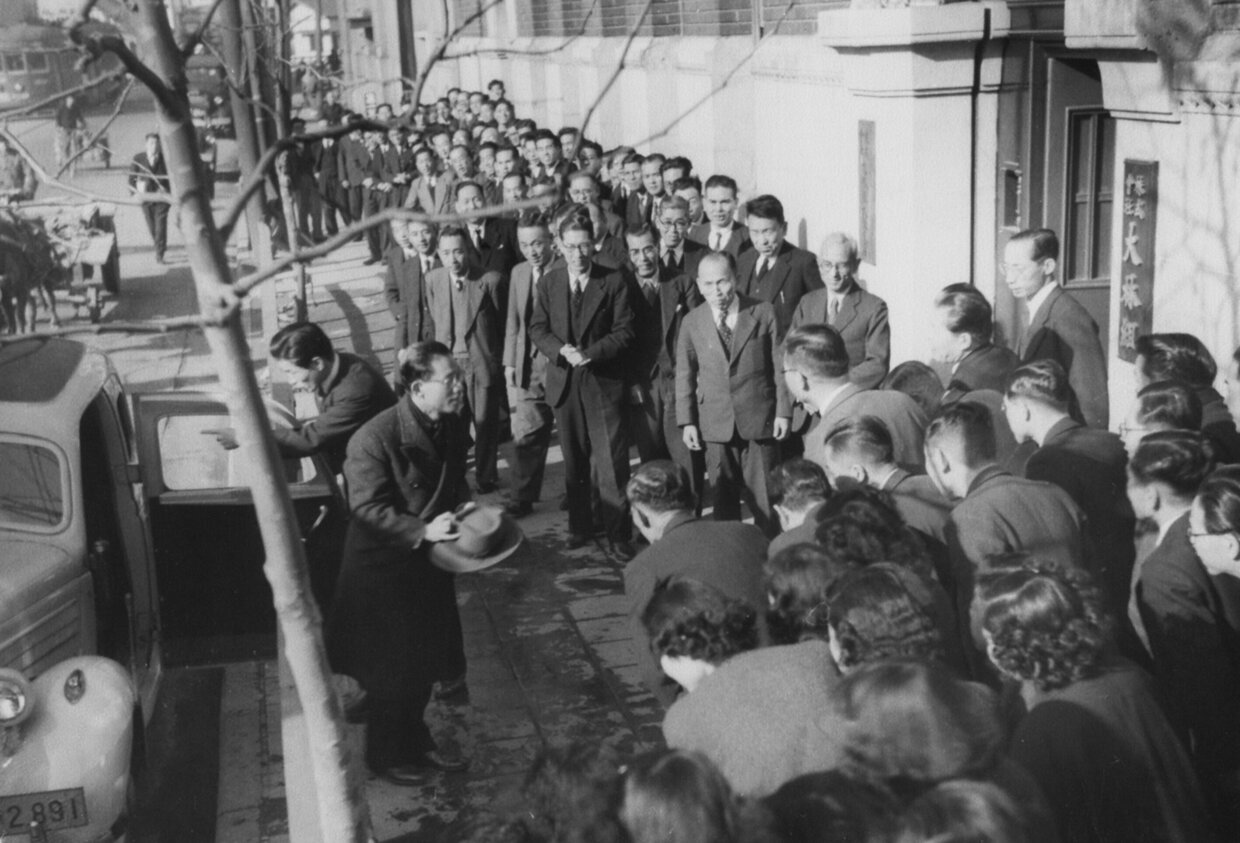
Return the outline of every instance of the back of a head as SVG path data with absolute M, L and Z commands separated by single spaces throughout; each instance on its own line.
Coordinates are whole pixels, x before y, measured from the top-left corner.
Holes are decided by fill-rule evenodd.
M 1199 430 L 1202 426 L 1203 414 L 1202 403 L 1195 390 L 1185 383 L 1176 381 L 1159 381 L 1146 386 L 1137 393 L 1137 417 L 1142 425 L 1167 429 Z
M 911 360 L 902 363 L 893 368 L 884 379 L 881 385 L 882 389 L 900 392 L 910 397 L 928 417 L 933 415 L 938 411 L 944 391 L 944 387 L 939 376 L 930 366 L 921 361 Z
M 981 404 L 968 401 L 960 401 L 943 408 L 927 427 L 924 438 L 927 450 L 936 447 L 954 455 L 966 467 L 973 469 L 980 468 L 995 461 L 997 450 L 992 417 L 989 409 Z
M 944 654 L 942 635 L 934 620 L 935 600 L 932 584 L 919 574 L 895 564 L 882 562 L 851 572 L 833 584 L 829 592 L 828 615 L 838 648 L 840 669 L 850 670 L 876 661 L 902 658 L 941 660 Z
M 756 610 L 746 602 L 729 597 L 712 585 L 688 577 L 675 577 L 657 584 L 649 601 L 642 611 L 641 621 L 658 655 L 683 656 L 718 665 L 738 653 L 753 649 L 758 645 Z
M 823 468 L 813 461 L 802 458 L 794 458 L 778 465 L 769 472 L 767 484 L 768 500 L 772 506 L 778 505 L 794 512 L 803 512 L 818 503 L 825 501 L 830 495 L 830 486 Z
M 845 676 L 838 687 L 838 705 L 841 716 L 848 722 L 845 768 L 887 783 L 935 783 L 951 778 L 985 775 L 1001 758 L 1003 734 L 994 693 L 984 686 L 954 678 L 948 669 L 931 662 L 887 660 L 863 666 Z
M 808 638 L 827 639 L 829 630 L 826 606 L 827 595 L 833 583 L 853 569 L 838 564 L 818 546 L 810 544 L 798 544 L 783 549 L 767 561 L 764 568 L 768 601 L 766 617 L 768 629 L 773 643 L 790 644 Z
M 620 815 L 633 843 L 740 843 L 737 837 L 737 804 L 729 784 L 717 767 L 703 754 L 681 750 L 668 750 L 650 754 L 631 763 L 625 776 L 623 802 Z
M 566 745 L 548 745 L 539 752 L 527 773 L 521 788 L 526 813 L 533 830 L 540 832 L 545 839 L 568 840 L 572 839 L 616 843 L 623 839 L 618 817 L 622 785 L 616 758 L 605 746 L 594 742 L 575 741 Z M 590 828 L 590 837 L 586 838 L 575 832 Z M 609 828 L 612 834 L 600 834 Z
M 946 327 L 952 334 L 968 334 L 971 338 L 974 347 L 990 342 L 993 334 L 993 310 L 985 295 L 971 284 L 953 284 L 944 288 L 935 298 L 935 307 L 942 309 L 946 312 Z
M 785 368 L 795 367 L 808 376 L 818 380 L 837 380 L 848 376 L 849 360 L 846 345 L 838 332 L 824 324 L 809 324 L 794 329 L 787 334 L 784 342 Z
M 824 445 L 828 454 L 844 456 L 863 466 L 879 468 L 895 464 L 894 443 L 888 427 L 880 418 L 870 415 L 851 417 L 840 423 L 827 434 Z
M 880 784 L 851 777 L 837 770 L 803 775 L 789 781 L 763 800 L 773 819 L 774 828 L 784 843 L 822 843 L 826 841 L 840 841 L 844 843 L 889 843 L 900 808 L 899 802 L 891 792 Z
M 980 781 L 963 779 L 941 783 L 921 794 L 902 813 L 899 823 L 900 827 L 894 838 L 895 843 L 1035 843 L 1026 831 L 1028 820 L 1021 809 L 1006 792 L 996 785 Z
M 1040 359 L 1020 366 L 1008 376 L 1004 392 L 1006 399 L 1023 398 L 1063 412 L 1067 412 L 1071 399 L 1072 392 L 1067 373 L 1057 361 L 1049 359 Z
M 1163 484 L 1177 499 L 1192 499 L 1214 467 L 1210 445 L 1199 431 L 1187 430 L 1152 431 L 1143 438 L 1127 464 L 1131 478 L 1142 485 Z
M 816 541 L 837 566 L 843 569 L 854 569 L 880 562 L 891 562 L 928 577 L 932 576 L 932 567 L 923 542 L 903 521 L 895 507 L 890 494 L 868 486 L 858 486 L 854 484 L 842 488 L 834 494 L 818 513 L 819 525 L 815 533 Z
M 669 460 L 655 460 L 642 464 L 630 479 L 626 487 L 626 494 L 630 504 L 639 504 L 657 513 L 695 509 L 696 501 L 688 473 L 681 467 Z
M 269 347 L 273 359 L 286 360 L 301 368 L 308 368 L 315 357 L 330 361 L 335 353 L 329 338 L 317 324 L 308 322 L 301 322 L 288 325 L 280 329 L 272 336 Z
M 1159 333 L 1137 337 L 1135 349 L 1141 370 L 1140 374 L 1147 383 L 1170 380 L 1183 382 L 1195 390 L 1211 387 L 1217 375 L 1217 365 L 1212 355 L 1198 337 L 1186 333 Z
M 1233 533 L 1240 532 L 1240 466 L 1231 465 L 1218 468 L 1207 477 L 1197 495 L 1196 504 L 1201 507 L 1205 529 L 1212 533 Z
M 975 592 L 982 625 L 990 640 L 989 654 L 992 661 L 1007 674 L 1033 683 L 1039 690 L 1054 690 L 1098 674 L 1111 640 L 1112 623 L 1103 603 L 1102 593 L 1086 571 L 1068 568 L 1025 554 L 1010 554 L 993 572 L 978 576 Z

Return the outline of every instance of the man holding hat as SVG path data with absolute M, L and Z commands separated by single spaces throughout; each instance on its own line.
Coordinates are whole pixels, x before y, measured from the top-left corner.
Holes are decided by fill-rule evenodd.
M 440 553 L 465 535 L 456 510 L 471 497 L 466 480 L 466 457 L 470 444 L 466 419 L 461 414 L 465 399 L 464 377 L 450 350 L 438 342 L 410 345 L 402 355 L 401 376 L 408 391 L 395 406 L 370 419 L 349 441 L 344 469 L 351 512 L 339 584 L 328 628 L 327 644 L 334 670 L 355 677 L 368 695 L 365 759 L 372 772 L 395 784 L 411 786 L 423 783 L 427 769 L 455 772 L 467 768 L 466 759 L 436 747 L 423 717 L 435 682 L 463 676 L 465 666 L 453 571 L 476 569 L 512 551 L 478 539 L 470 544 L 471 566 L 452 564 L 462 554 Z M 471 523 L 471 539 L 478 528 Z

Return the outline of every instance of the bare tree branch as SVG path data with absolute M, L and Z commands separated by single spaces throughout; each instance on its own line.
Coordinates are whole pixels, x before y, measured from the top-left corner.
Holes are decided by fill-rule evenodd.
M 41 110 L 57 103 L 69 96 L 87 92 L 110 82 L 122 79 L 127 75 L 128 71 L 123 68 L 100 76 L 95 79 L 32 103 L 6 110 L 0 112 L 0 119 L 7 119 L 27 114 Z
M 582 120 L 571 154 L 565 156 L 570 160 L 574 159 L 588 128 L 589 123 L 597 109 L 622 74 L 629 52 L 653 6 L 654 0 L 647 0 L 640 15 L 629 32 L 619 58 L 613 71 L 587 110 Z
M 214 0 L 212 4 L 207 11 L 198 28 L 187 40 L 181 47 L 181 53 L 183 58 L 188 59 L 194 52 L 197 46 L 202 43 L 207 31 L 211 24 L 213 16 L 224 0 Z
M 680 112 L 674 119 L 657 132 L 641 140 L 627 144 L 636 148 L 643 146 L 667 136 L 673 129 L 729 85 L 738 72 L 751 61 L 765 41 L 777 34 L 796 4 L 796 0 L 790 0 L 773 27 L 755 42 L 753 46 L 739 62 L 733 66 L 718 84 L 688 107 Z
M 72 165 L 76 161 L 88 152 L 104 135 L 119 116 L 134 86 L 136 80 L 130 76 L 125 87 L 118 98 L 114 108 L 105 122 L 82 144 L 81 148 L 65 161 L 55 175 L 56 180 L 60 178 Z
M 120 36 L 107 34 L 99 35 L 91 35 L 83 32 L 80 24 L 69 28 L 69 36 L 72 41 L 88 53 L 91 58 L 96 59 L 107 53 L 115 55 L 129 72 L 146 86 L 161 106 L 170 111 L 176 108 L 177 102 L 171 90 L 154 70 L 144 63 L 132 50 Z
M 428 222 L 439 225 L 464 222 L 473 219 L 497 216 L 512 211 L 518 211 L 538 206 L 539 199 L 527 199 L 519 202 L 484 208 L 466 213 L 438 214 L 427 214 L 403 208 L 388 208 L 340 230 L 337 235 L 312 248 L 293 252 L 274 262 L 269 266 L 236 281 L 232 288 L 238 297 L 243 297 L 259 284 L 278 275 L 295 264 L 308 262 L 316 258 L 325 256 L 349 242 L 356 236 L 376 226 L 399 220 Z
M 102 202 L 139 207 L 143 205 L 156 203 L 171 204 L 174 200 L 169 194 L 163 193 L 143 194 L 141 198 L 107 196 L 82 189 L 52 177 L 6 126 L 0 125 L 0 134 L 35 173 L 41 184 L 58 188 L 72 194 L 98 202 Z
M 553 55 L 566 49 L 574 42 L 585 35 L 589 22 L 599 7 L 600 0 L 593 0 L 590 7 L 577 30 L 556 47 L 539 50 L 514 49 L 502 47 L 482 48 L 476 48 L 457 53 L 445 54 L 442 58 L 449 60 L 474 57 L 491 54 L 500 54 L 530 57 Z
M 490 10 L 502 4 L 506 0 L 490 0 L 468 16 L 459 24 L 455 28 L 449 29 L 450 23 L 449 7 L 448 0 L 443 0 L 442 5 L 444 20 L 444 35 L 440 43 L 432 53 L 425 65 L 418 75 L 411 98 L 411 102 L 415 108 L 420 104 L 422 91 L 432 69 L 444 56 L 450 43 L 466 29 Z
M 250 197 L 261 185 L 266 177 L 266 171 L 283 151 L 290 149 L 302 142 L 341 137 L 357 129 L 387 130 L 385 125 L 368 121 L 362 121 L 334 127 L 323 131 L 292 136 L 277 141 L 266 150 L 255 167 L 247 176 L 245 182 L 239 186 L 218 227 L 223 242 L 227 242 L 241 216 Z
M 278 112 L 267 103 L 253 97 L 250 92 L 245 91 L 240 85 L 232 79 L 231 74 L 225 73 L 225 81 L 231 91 L 236 92 L 250 107 L 257 107 L 265 112 L 274 119 L 278 121 Z M 208 42 L 203 44 L 209 53 L 220 61 L 227 68 L 228 63 L 215 46 Z
M 18 335 L 0 336 L 0 344 L 23 341 L 32 338 L 52 337 L 86 333 L 93 334 L 118 333 L 157 333 L 166 334 L 174 331 L 198 329 L 214 323 L 201 316 L 187 316 L 161 320 L 139 321 L 123 321 L 103 323 L 86 323 L 60 327 Z

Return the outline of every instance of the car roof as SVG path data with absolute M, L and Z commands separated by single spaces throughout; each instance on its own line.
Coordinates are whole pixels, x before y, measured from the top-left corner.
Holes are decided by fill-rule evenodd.
M 75 341 L 43 337 L 0 343 L 0 405 L 6 431 L 36 434 L 50 433 L 49 427 L 70 426 L 75 430 L 86 407 L 96 396 L 113 370 L 104 354 Z

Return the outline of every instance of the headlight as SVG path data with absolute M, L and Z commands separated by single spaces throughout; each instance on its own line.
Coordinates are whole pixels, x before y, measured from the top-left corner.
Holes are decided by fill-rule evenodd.
M 31 683 L 19 672 L 11 669 L 0 668 L 0 728 L 12 727 L 20 724 L 29 716 L 33 708 L 33 699 Z

